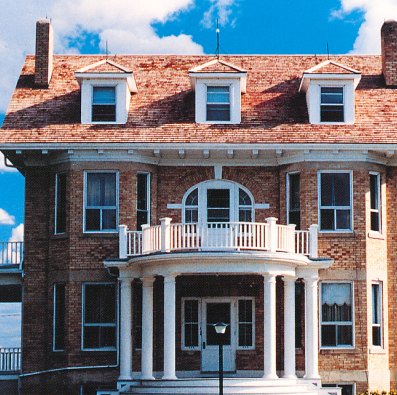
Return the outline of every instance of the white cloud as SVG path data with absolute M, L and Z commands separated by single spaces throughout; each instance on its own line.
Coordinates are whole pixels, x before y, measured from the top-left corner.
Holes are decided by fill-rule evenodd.
M 380 53 L 380 30 L 384 21 L 390 19 L 397 19 L 397 4 L 396 0 L 341 0 L 341 9 L 331 14 L 335 17 L 343 18 L 354 11 L 362 11 L 364 15 L 364 21 L 360 27 L 352 52 L 357 53 L 377 54 Z
M 155 22 L 165 22 L 176 17 L 193 5 L 194 0 L 147 0 L 143 1 L 131 0 L 43 0 L 37 1 L 15 0 L 2 0 L 2 11 L 0 15 L 0 74 L 8 78 L 0 78 L 0 112 L 4 112 L 16 82 L 24 57 L 28 53 L 34 53 L 35 37 L 35 23 L 37 19 L 47 16 L 52 19 L 55 35 L 56 51 L 61 53 L 68 52 L 78 52 L 77 46 L 84 33 L 97 34 L 100 38 L 100 46 L 104 51 L 106 39 L 111 53 L 188 53 L 199 54 L 204 52 L 202 46 L 194 42 L 191 36 L 183 34 L 159 37 L 151 25 Z
M 6 211 L 4 209 L 0 208 L 0 225 L 14 225 L 15 223 L 15 217 L 11 215 Z
M 17 172 L 17 170 L 15 168 L 9 167 L 6 166 L 4 160 L 4 156 L 0 151 L 0 174 L 6 172 Z M 1 84 L 1 79 L 0 82 Z
M 11 237 L 9 239 L 10 242 L 19 242 L 23 241 L 24 235 L 24 224 L 19 224 L 18 226 L 12 229 Z
M 211 0 L 211 7 L 204 13 L 201 23 L 207 28 L 212 28 L 215 24 L 216 19 L 219 19 L 219 25 L 223 26 L 229 23 L 234 27 L 235 21 L 230 19 L 232 12 L 232 7 L 236 4 L 236 0 Z

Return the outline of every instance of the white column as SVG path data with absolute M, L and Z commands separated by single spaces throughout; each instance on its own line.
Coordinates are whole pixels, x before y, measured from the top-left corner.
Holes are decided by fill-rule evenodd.
M 131 308 L 132 304 L 131 300 L 132 295 L 131 278 L 120 278 L 120 375 L 119 380 L 132 380 L 132 339 L 131 335 L 132 325 L 132 319 Z
M 304 278 L 305 284 L 305 357 L 305 378 L 310 379 L 318 379 L 320 378 L 318 370 L 318 298 L 318 277 L 314 276 Z
M 175 302 L 176 304 L 175 289 L 175 275 L 169 275 L 164 277 L 164 372 L 163 379 L 171 380 L 176 379 L 175 369 L 175 350 L 176 346 L 175 341 L 175 331 L 176 327 L 175 323 L 176 319 L 176 309 Z
M 273 379 L 278 378 L 276 371 L 276 276 L 273 274 L 264 275 L 264 374 L 263 378 L 268 379 Z
M 284 378 L 296 378 L 295 349 L 295 278 L 293 277 L 284 276 Z
M 148 380 L 154 380 L 153 371 L 153 287 L 154 277 L 144 277 L 142 280 L 142 341 L 141 364 L 141 379 Z

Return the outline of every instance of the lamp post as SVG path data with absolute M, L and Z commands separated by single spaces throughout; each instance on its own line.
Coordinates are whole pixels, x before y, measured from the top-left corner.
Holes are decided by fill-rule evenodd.
M 223 337 L 219 336 L 219 395 L 223 395 L 223 345 L 222 338 Z M 214 325 L 215 330 L 218 335 L 224 335 L 226 331 L 228 324 L 226 324 L 222 322 L 219 322 L 215 324 Z

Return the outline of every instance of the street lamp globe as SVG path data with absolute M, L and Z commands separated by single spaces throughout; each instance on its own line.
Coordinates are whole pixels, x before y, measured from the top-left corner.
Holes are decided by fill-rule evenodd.
M 214 323 L 214 327 L 217 334 L 225 334 L 228 324 L 221 322 L 219 322 L 215 324 Z

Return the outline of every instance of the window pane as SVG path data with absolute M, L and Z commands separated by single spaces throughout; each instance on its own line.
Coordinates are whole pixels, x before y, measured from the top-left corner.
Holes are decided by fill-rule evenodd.
M 207 121 L 230 121 L 230 105 L 226 104 L 227 105 L 221 104 L 208 104 L 207 107 Z
M 251 209 L 241 208 L 239 210 L 239 221 L 242 222 L 252 222 L 252 211 Z
M 229 222 L 230 220 L 230 214 L 229 209 L 208 209 L 207 216 L 208 223 L 209 222 Z
M 343 104 L 343 87 L 322 87 L 321 90 L 321 103 L 324 104 Z
M 321 209 L 320 212 L 321 217 L 320 221 L 321 225 L 321 230 L 333 230 L 335 229 L 334 220 L 334 210 L 332 209 Z
M 240 323 L 239 326 L 239 346 L 242 347 L 252 347 L 253 343 L 252 338 L 252 324 L 248 323 Z
M 378 209 L 379 207 L 379 203 L 378 198 L 379 200 L 378 193 L 378 176 L 373 174 L 370 174 L 370 208 L 373 209 Z
M 54 308 L 54 350 L 64 350 L 65 328 L 65 284 L 54 284 L 54 291 L 55 295 L 54 302 L 55 303 Z
M 95 122 L 115 122 L 116 120 L 116 106 L 114 105 L 93 105 L 92 108 L 92 121 Z
M 191 192 L 190 193 L 187 197 L 185 203 L 186 206 L 197 206 L 198 204 L 198 187 Z
M 371 212 L 371 230 L 376 231 L 380 231 L 380 227 L 379 214 L 378 212 Z
M 100 230 L 100 209 L 86 209 L 86 230 L 89 231 L 96 230 Z
M 331 206 L 333 203 L 334 181 L 333 174 L 331 173 L 322 173 L 320 174 L 321 180 L 321 205 L 324 206 Z
M 207 204 L 209 208 L 229 208 L 230 206 L 230 190 L 228 189 L 209 189 L 207 192 Z
M 321 342 L 322 346 L 330 347 L 335 346 L 336 346 L 336 325 L 322 325 L 321 330 Z
M 242 322 L 252 322 L 252 300 L 239 300 L 239 307 L 238 305 L 239 313 L 239 321 Z
M 340 325 L 336 328 L 338 328 L 338 338 L 337 336 L 338 345 L 352 345 L 352 325 Z
M 240 206 L 244 205 L 247 206 L 251 206 L 252 204 L 251 198 L 249 196 L 244 190 L 240 188 L 239 191 L 239 204 Z
M 230 327 L 230 303 L 207 303 L 207 345 L 216 345 L 221 343 L 225 345 L 230 345 L 231 340 Z M 214 323 L 222 322 L 228 325 L 225 334 L 219 335 L 215 332 Z
M 148 224 L 148 213 L 149 212 L 145 211 L 138 210 L 137 213 L 137 229 L 140 230 L 141 230 L 142 225 L 147 224 Z
M 195 209 L 186 209 L 185 212 L 185 222 L 188 223 L 194 223 L 198 222 L 198 210 L 197 208 Z
M 208 86 L 207 89 L 207 103 L 228 103 L 230 102 L 229 95 L 229 90 L 230 92 L 229 86 Z
M 350 174 L 346 173 L 336 173 L 332 174 L 334 178 L 334 205 L 339 206 L 350 206 Z
M 372 284 L 372 323 L 374 324 L 378 324 L 380 323 L 379 304 L 379 285 L 377 284 Z
M 300 211 L 290 211 L 289 214 L 289 224 L 294 224 L 296 225 L 296 229 L 299 230 L 300 228 Z
M 184 332 L 185 337 L 185 347 L 197 347 L 198 345 L 198 325 L 197 323 L 195 324 L 185 324 L 185 329 L 184 327 L 185 333 Z
M 116 314 L 115 305 L 115 287 L 113 284 L 95 285 L 91 285 L 85 284 L 85 323 L 115 323 Z
M 94 87 L 93 90 L 93 104 L 115 104 L 115 87 Z
M 198 301 L 196 300 L 186 300 L 185 303 L 185 312 L 184 310 L 185 318 L 185 322 L 198 322 Z
M 57 174 L 56 177 L 56 222 L 55 220 L 56 226 L 55 233 L 64 233 L 66 229 L 66 174 Z
M 116 327 L 88 326 L 84 327 L 84 337 L 83 344 L 84 348 L 98 348 L 111 347 L 115 347 L 116 341 Z
M 293 209 L 300 209 L 300 174 L 289 174 L 289 206 L 290 210 Z
M 372 329 L 372 344 L 375 346 L 381 346 L 381 327 L 379 326 L 373 326 Z
M 116 206 L 116 173 L 87 173 L 87 206 Z
M 348 230 L 346 229 L 351 229 L 350 218 L 350 210 L 336 210 L 336 222 L 337 222 L 336 227 L 337 229 Z
M 102 211 L 102 230 L 115 230 L 116 228 L 116 210 L 114 209 L 105 209 L 103 210 Z
M 343 122 L 344 120 L 344 107 L 342 106 L 336 105 L 332 106 L 322 105 L 321 108 L 321 122 Z
M 137 175 L 137 208 L 143 210 L 147 210 L 148 206 L 148 187 L 147 183 L 148 179 L 148 174 L 144 174 L 140 173 L 138 174 Z

